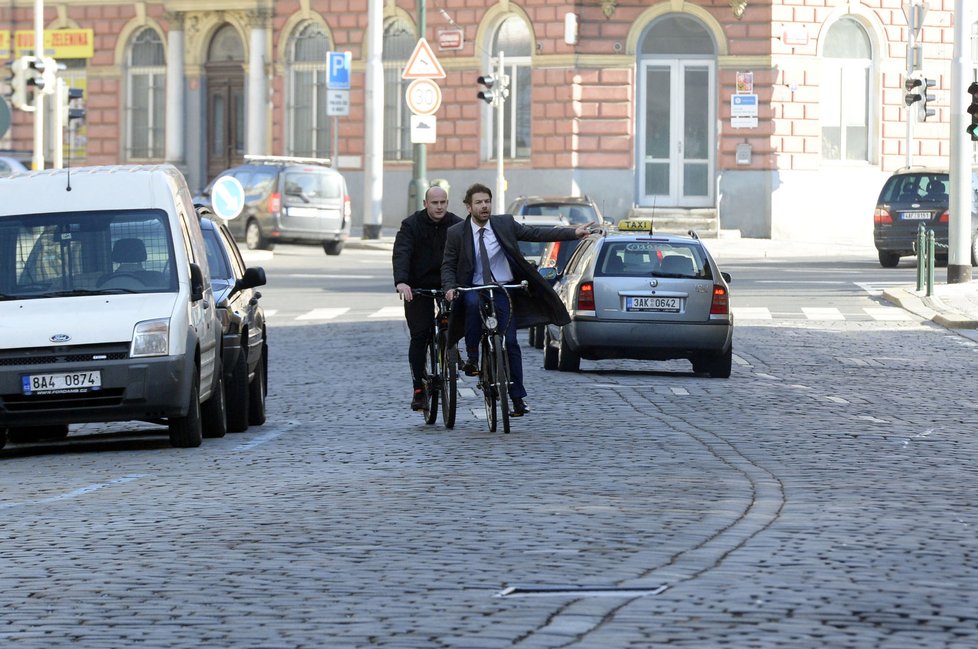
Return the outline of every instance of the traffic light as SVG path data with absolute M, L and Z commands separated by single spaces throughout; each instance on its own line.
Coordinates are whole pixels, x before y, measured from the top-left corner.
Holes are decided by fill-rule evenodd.
M 44 94 L 50 95 L 55 93 L 57 76 L 58 64 L 56 60 L 50 57 L 30 57 L 29 67 L 35 71 L 35 73 L 32 78 L 28 79 L 28 85 L 32 85 L 40 92 Z
M 978 141 L 978 82 L 972 82 L 968 88 L 968 92 L 971 98 L 971 102 L 967 110 L 971 117 L 971 124 L 967 127 L 966 131 L 970 136 L 972 141 Z
M 496 78 L 491 74 L 478 77 L 478 83 L 485 86 L 485 90 L 480 91 L 477 96 L 488 104 L 492 105 L 497 95 L 492 91 L 493 87 L 497 85 Z
M 27 76 L 31 57 L 21 57 L 16 59 L 10 64 L 13 75 L 10 80 L 11 85 L 13 92 L 11 99 L 12 104 L 17 108 L 23 110 L 30 107 L 30 103 L 28 99 Z
M 921 105 L 918 109 L 918 121 L 926 121 L 927 117 L 935 116 L 936 109 L 928 107 L 929 103 L 935 101 L 935 96 L 929 93 L 929 89 L 936 85 L 936 81 L 925 77 L 922 80 L 921 95 L 923 100 Z
M 922 84 L 921 79 L 912 77 L 905 79 L 904 85 L 907 92 L 905 96 L 905 102 L 908 107 L 910 107 L 915 103 L 921 101 L 923 98 L 919 91 L 919 88 Z
M 81 104 L 84 94 L 83 90 L 79 88 L 69 88 L 66 89 L 66 100 L 62 107 L 63 111 L 63 124 L 70 124 L 70 120 L 81 119 L 85 118 L 86 110 Z M 74 105 L 72 102 L 76 102 Z

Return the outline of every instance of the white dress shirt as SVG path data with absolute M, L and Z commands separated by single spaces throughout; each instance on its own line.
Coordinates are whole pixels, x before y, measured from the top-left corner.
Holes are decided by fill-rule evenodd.
M 513 274 L 506 256 L 490 224 L 486 223 L 485 228 L 484 240 L 490 262 L 490 268 L 496 283 L 511 283 L 513 279 Z M 482 278 L 482 270 L 481 257 L 479 247 L 479 233 L 480 227 L 472 218 L 471 223 L 473 235 L 474 270 L 473 285 L 485 285 L 493 278 Z

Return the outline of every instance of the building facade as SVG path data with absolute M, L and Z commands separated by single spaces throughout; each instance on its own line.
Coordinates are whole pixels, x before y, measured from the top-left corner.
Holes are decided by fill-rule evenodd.
M 442 0 L 426 3 L 426 37 L 444 70 L 434 143 L 426 146 L 427 179 L 444 178 L 452 188 L 451 209 L 462 213 L 461 193 L 471 181 L 494 186 L 497 130 L 502 129 L 507 194 L 589 194 L 614 219 L 645 210 L 658 217 L 685 216 L 752 237 L 808 237 L 828 241 L 871 241 L 873 205 L 886 174 L 908 162 L 947 167 L 951 134 L 949 106 L 969 99 L 949 96 L 954 0 L 931 0 L 916 39 L 922 46 L 922 73 L 935 80 L 935 115 L 907 132 L 908 109 L 904 102 L 909 31 L 900 0 L 657 0 L 493 1 Z M 414 151 L 401 74 L 419 38 L 417 3 L 407 0 L 187 0 L 125 3 L 102 0 L 45 2 L 45 51 L 67 66 L 61 76 L 85 93 L 86 120 L 72 123 L 68 146 L 71 164 L 174 162 L 196 189 L 248 153 L 332 158 L 349 180 L 356 224 L 363 221 L 365 146 L 365 79 L 369 1 L 383 2 L 384 115 L 383 225 L 393 227 L 408 213 Z M 0 57 L 32 54 L 33 2 L 14 0 L 0 9 Z M 327 116 L 327 52 L 350 51 L 352 62 L 349 116 Z M 510 86 L 501 123 L 492 108 L 477 98 L 479 76 L 488 72 L 497 53 L 503 52 Z M 32 150 L 33 114 L 14 110 L 12 127 L 0 140 L 0 148 Z M 974 62 L 978 27 L 969 25 L 966 51 Z

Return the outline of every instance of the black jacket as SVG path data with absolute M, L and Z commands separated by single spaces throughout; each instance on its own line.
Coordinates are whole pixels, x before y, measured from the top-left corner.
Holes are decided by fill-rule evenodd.
M 441 267 L 448 228 L 463 220 L 458 216 L 448 211 L 439 223 L 434 221 L 427 215 L 427 210 L 422 209 L 404 219 L 396 236 L 393 248 L 392 259 L 394 284 L 404 283 L 413 288 L 437 289 L 441 287 Z
M 515 221 L 513 215 L 504 214 L 490 216 L 490 224 L 508 260 L 516 283 L 526 279 L 529 285 L 529 291 L 515 290 L 510 292 L 514 305 L 517 329 L 539 324 L 552 323 L 563 325 L 570 321 L 570 316 L 554 290 L 525 259 L 519 249 L 518 241 L 555 241 L 574 240 L 578 238 L 574 227 L 546 227 L 526 226 Z M 469 217 L 449 230 L 441 273 L 442 288 L 446 290 L 471 285 L 475 266 L 474 241 Z M 456 300 L 453 307 L 449 329 L 450 342 L 457 342 L 464 334 L 464 300 Z

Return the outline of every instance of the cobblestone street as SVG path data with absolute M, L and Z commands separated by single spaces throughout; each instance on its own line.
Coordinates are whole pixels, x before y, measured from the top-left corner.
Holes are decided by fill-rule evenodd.
M 978 373 L 978 344 L 925 322 L 844 322 L 802 326 L 738 326 L 734 370 L 729 381 L 693 376 L 687 362 L 583 362 L 580 375 L 543 371 L 540 351 L 523 346 L 531 415 L 513 421 L 513 434 L 487 433 L 472 379 L 465 379 L 456 427 L 428 426 L 408 409 L 407 334 L 402 321 L 273 327 L 267 424 L 184 450 L 170 449 L 165 436 L 131 436 L 132 425 L 89 427 L 60 444 L 9 447 L 2 452 L 0 645 L 23 647 L 504 647 L 972 647 L 978 646 L 975 510 L 978 400 L 962 379 Z

